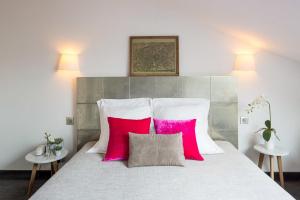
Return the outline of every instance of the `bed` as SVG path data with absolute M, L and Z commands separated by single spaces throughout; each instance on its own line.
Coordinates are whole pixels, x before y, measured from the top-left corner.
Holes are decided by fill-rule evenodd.
M 205 162 L 193 161 L 186 161 L 185 167 L 147 167 L 127 168 L 126 162 L 117 161 L 115 162 L 102 162 L 102 154 L 87 154 L 86 151 L 94 144 L 91 142 L 86 144 L 78 153 L 32 196 L 31 200 L 53 200 L 83 200 L 87 199 L 92 200 L 151 200 L 155 199 L 172 200 L 203 200 L 212 199 L 216 200 L 221 199 L 239 200 L 243 199 L 260 200 L 270 199 L 277 200 L 289 200 L 294 199 L 276 183 L 264 173 L 251 161 L 242 154 L 237 151 L 233 145 L 225 141 L 217 141 L 217 144 L 226 152 L 223 154 L 205 156 Z
M 77 79 L 77 112 L 76 117 L 77 137 L 76 144 L 79 151 L 48 181 L 29 199 L 34 200 L 46 199 L 81 200 L 85 199 L 94 200 L 152 200 L 175 199 L 179 200 L 226 199 L 234 200 L 239 199 L 259 200 L 260 199 L 288 200 L 295 199 L 263 172 L 251 161 L 237 150 L 238 144 L 238 113 L 237 109 L 238 103 L 235 81 L 231 76 L 207 76 L 203 77 L 86 77 Z M 103 154 L 87 154 L 87 150 L 91 148 L 95 142 L 89 142 L 99 137 L 100 132 L 99 123 L 99 116 L 96 104 L 97 100 L 103 98 L 112 98 L 110 99 L 145 97 L 145 96 L 155 98 L 165 97 L 204 98 L 211 100 L 211 106 L 209 116 L 209 124 L 211 137 L 215 139 L 217 144 L 224 150 L 224 154 L 204 155 L 205 162 L 186 160 L 184 167 L 172 166 L 160 166 L 128 168 L 125 161 L 102 162 Z

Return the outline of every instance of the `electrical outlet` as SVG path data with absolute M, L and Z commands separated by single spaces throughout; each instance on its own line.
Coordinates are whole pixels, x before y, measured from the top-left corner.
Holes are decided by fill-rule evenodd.
M 72 117 L 66 117 L 66 125 L 74 125 L 74 118 Z
M 240 117 L 240 124 L 248 124 L 249 122 L 249 118 L 247 117 Z

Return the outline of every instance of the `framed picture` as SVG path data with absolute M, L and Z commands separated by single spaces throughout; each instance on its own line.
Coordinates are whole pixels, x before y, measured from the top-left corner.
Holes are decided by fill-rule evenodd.
M 131 36 L 130 39 L 130 76 L 179 76 L 179 57 L 178 36 Z

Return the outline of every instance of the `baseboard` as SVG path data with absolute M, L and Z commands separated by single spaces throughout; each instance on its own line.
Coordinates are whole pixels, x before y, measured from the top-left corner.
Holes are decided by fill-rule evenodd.
M 0 179 L 12 180 L 16 180 L 29 179 L 31 175 L 31 170 L 0 170 Z M 36 179 L 47 179 L 51 177 L 51 171 L 49 170 L 39 170 L 41 171 L 37 171 Z
M 16 180 L 17 179 L 29 179 L 31 175 L 31 170 L 0 170 L 0 179 L 8 179 L 6 180 L 12 179 Z M 300 172 L 284 172 L 284 177 L 286 181 L 299 181 L 300 179 Z M 39 179 L 47 179 L 51 177 L 51 171 L 49 170 L 41 170 L 37 172 L 37 174 L 36 178 Z M 275 171 L 274 176 L 275 180 L 279 180 L 279 173 Z M 265 173 L 268 175 L 270 175 L 269 171 Z
M 300 172 L 284 172 L 283 175 L 284 173 L 284 177 L 285 181 L 299 181 L 300 179 Z M 279 173 L 277 172 L 274 173 L 274 178 L 275 180 L 279 180 Z M 266 172 L 267 175 L 270 175 L 270 172 Z

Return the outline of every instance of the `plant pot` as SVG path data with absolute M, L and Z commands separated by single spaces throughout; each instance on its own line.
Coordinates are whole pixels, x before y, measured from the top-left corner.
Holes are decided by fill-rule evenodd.
M 274 149 L 275 146 L 274 139 L 273 135 L 272 135 L 269 141 L 265 141 L 265 145 L 267 149 L 271 150 Z
M 58 150 L 60 151 L 55 151 L 56 157 L 57 157 L 61 156 L 62 150 Z
M 55 145 L 60 147 L 63 148 L 64 147 L 64 143 L 62 142 L 58 144 Z

